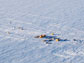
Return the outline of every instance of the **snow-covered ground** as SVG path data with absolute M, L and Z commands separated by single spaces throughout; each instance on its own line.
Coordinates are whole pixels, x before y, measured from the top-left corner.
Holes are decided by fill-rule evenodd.
M 0 0 L 0 63 L 84 63 L 84 0 Z M 33 38 L 38 35 L 45 34 L 49 36 L 51 32 L 56 34 L 54 35 L 63 39 L 68 39 L 68 41 L 60 41 L 58 42 L 54 41 L 50 42 L 53 44 L 46 44 L 41 41 L 44 39 L 41 39 Z M 78 39 L 75 41 L 73 41 L 73 39 Z

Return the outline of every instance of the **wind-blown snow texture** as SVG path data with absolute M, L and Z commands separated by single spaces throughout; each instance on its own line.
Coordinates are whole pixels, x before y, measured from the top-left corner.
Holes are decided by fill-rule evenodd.
M 0 63 L 84 63 L 84 0 L 0 0 Z M 34 36 L 42 34 L 45 34 L 50 35 L 52 32 L 56 34 L 56 36 L 61 38 L 63 39 L 67 39 L 70 41 L 63 41 L 55 42 L 57 41 L 52 41 L 52 44 L 47 45 L 41 41 L 44 39 L 38 39 L 34 38 Z M 73 39 L 77 39 L 77 41 L 73 41 Z M 20 27 L 24 28 L 23 29 L 22 31 Z

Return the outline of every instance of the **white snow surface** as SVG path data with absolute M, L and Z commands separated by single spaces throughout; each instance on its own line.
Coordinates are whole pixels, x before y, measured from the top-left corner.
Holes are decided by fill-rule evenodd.
M 84 63 L 84 0 L 0 0 L 0 63 Z M 52 41 L 52 44 L 46 44 L 41 41 L 44 39 L 41 39 L 33 38 L 38 35 L 45 34 L 49 36 L 50 36 L 50 33 L 55 33 L 57 37 L 59 37 L 63 39 L 67 39 L 70 41 L 63 41 L 55 42 L 57 41 Z M 77 41 L 73 41 L 73 39 L 77 39 Z

